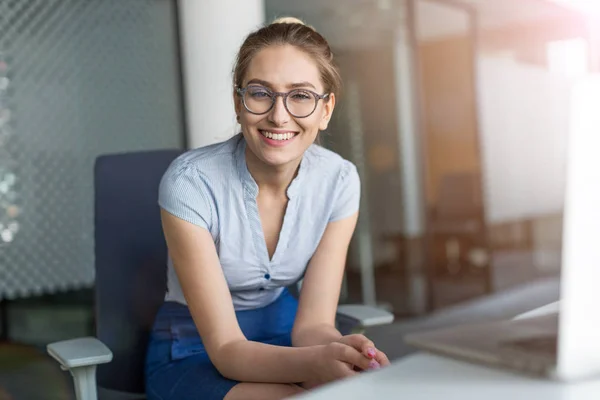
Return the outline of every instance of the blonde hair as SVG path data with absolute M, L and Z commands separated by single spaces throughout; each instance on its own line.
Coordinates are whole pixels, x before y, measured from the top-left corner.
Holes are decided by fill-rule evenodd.
M 318 66 L 323 84 L 324 84 L 326 93 L 334 93 L 337 97 L 341 88 L 341 78 L 339 70 L 333 59 L 333 54 L 326 39 L 311 26 L 307 25 L 300 19 L 290 16 L 277 18 L 271 23 L 249 34 L 243 43 L 237 55 L 233 73 L 233 83 L 235 87 L 241 87 L 249 65 L 254 56 L 261 50 L 267 47 L 275 45 L 290 45 L 295 47 L 311 56 Z
M 312 27 L 313 26 L 307 25 L 301 20 L 295 17 L 288 16 L 286 17 L 280 17 L 272 21 L 271 24 L 298 24 L 306 26 L 310 28 L 314 31 L 316 30 Z

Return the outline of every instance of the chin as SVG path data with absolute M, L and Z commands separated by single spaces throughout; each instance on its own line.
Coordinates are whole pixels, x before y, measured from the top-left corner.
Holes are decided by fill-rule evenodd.
M 303 153 L 297 154 L 299 155 L 293 154 L 268 154 L 271 152 L 267 151 L 262 153 L 260 159 L 266 164 L 273 167 L 283 166 L 289 163 L 293 162 L 301 157 Z

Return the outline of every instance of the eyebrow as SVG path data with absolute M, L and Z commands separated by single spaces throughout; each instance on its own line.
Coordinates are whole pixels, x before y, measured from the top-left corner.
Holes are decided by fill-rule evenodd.
M 289 88 L 295 88 L 310 87 L 316 90 L 316 87 L 311 83 L 307 81 L 302 81 L 304 82 L 299 82 L 293 83 L 288 85 Z M 271 88 L 272 88 L 272 85 L 268 82 L 263 80 L 257 79 L 250 79 L 252 80 L 248 81 L 247 85 L 254 84 L 259 84 L 266 87 Z

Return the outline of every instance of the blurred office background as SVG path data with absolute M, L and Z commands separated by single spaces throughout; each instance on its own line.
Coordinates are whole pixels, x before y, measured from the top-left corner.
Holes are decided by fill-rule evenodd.
M 227 139 L 236 132 L 231 96 L 230 74 L 234 55 L 245 34 L 262 23 L 284 15 L 299 16 L 329 39 L 345 80 L 332 125 L 324 135 L 324 144 L 357 164 L 363 183 L 361 217 L 351 247 L 341 301 L 378 305 L 395 312 L 396 323 L 367 332 L 395 359 L 410 351 L 401 344 L 401 335 L 411 329 L 485 318 L 507 317 L 557 299 L 561 254 L 562 215 L 571 85 L 578 76 L 600 69 L 599 37 L 588 9 L 572 7 L 568 0 L 249 0 L 206 1 L 188 0 L 0 0 L 0 289 L 2 333 L 0 344 L 0 399 L 71 399 L 71 380 L 43 353 L 46 343 L 93 333 L 93 164 L 99 154 L 163 148 L 190 148 Z

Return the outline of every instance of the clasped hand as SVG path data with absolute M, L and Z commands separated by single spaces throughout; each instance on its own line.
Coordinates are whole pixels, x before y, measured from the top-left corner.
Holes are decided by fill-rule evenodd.
M 371 340 L 360 334 L 344 336 L 336 341 L 320 347 L 314 373 L 315 377 L 313 381 L 304 383 L 303 387 L 307 388 L 312 388 L 321 384 L 352 376 L 363 371 L 375 369 L 389 365 L 389 361 L 385 353 L 377 349 Z

